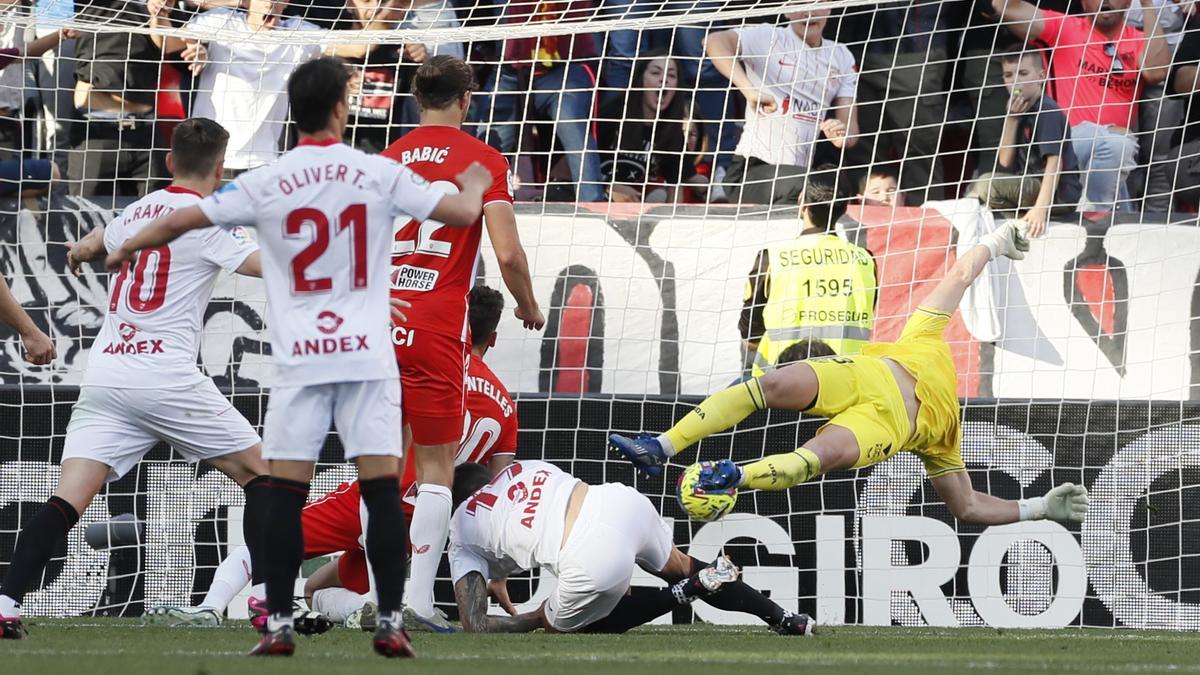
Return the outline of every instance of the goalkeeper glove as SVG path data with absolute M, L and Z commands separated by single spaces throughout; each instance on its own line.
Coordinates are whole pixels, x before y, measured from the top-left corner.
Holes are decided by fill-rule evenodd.
M 1024 225 L 1020 221 L 1008 220 L 995 230 L 981 237 L 979 243 L 988 248 L 993 259 L 1002 255 L 1014 260 L 1023 260 L 1030 247 L 1029 242 L 1024 233 Z
M 1087 487 L 1070 483 L 1064 483 L 1052 489 L 1042 497 L 1027 499 L 1018 501 L 1020 520 L 1037 520 L 1046 518 L 1059 522 L 1082 522 L 1088 510 L 1089 501 Z

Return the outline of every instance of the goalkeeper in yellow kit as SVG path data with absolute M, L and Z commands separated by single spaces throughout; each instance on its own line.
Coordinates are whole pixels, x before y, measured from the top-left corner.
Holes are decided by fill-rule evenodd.
M 635 439 L 612 434 L 610 444 L 646 473 L 659 476 L 666 460 L 707 436 L 731 427 L 755 411 L 770 408 L 799 410 L 830 419 L 813 438 L 798 449 L 739 466 L 727 459 L 703 468 L 696 489 L 712 491 L 730 488 L 784 490 L 832 471 L 864 467 L 884 461 L 902 450 L 920 456 L 933 485 L 957 519 L 980 524 L 1000 524 L 1046 517 L 1058 521 L 1082 521 L 1088 506 L 1087 488 L 1065 482 L 1041 497 L 1019 500 L 1000 499 L 974 490 L 960 453 L 961 435 L 955 366 L 942 334 L 966 290 L 992 259 L 1001 255 L 1020 260 L 1029 244 L 1012 221 L 986 236 L 960 259 L 911 317 L 896 343 L 869 343 L 859 355 L 811 359 L 778 369 L 710 396 L 667 432 L 655 438 L 645 434 Z

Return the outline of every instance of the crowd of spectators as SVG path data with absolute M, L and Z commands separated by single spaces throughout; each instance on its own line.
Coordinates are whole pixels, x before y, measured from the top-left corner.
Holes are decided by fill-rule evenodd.
M 27 35 L 4 17 L 50 0 L 0 0 L 0 195 L 44 191 L 60 178 L 69 192 L 88 197 L 143 194 L 166 176 L 163 151 L 175 122 L 187 116 L 213 117 L 231 132 L 225 165 L 230 175 L 268 163 L 292 142 L 283 84 L 296 65 L 320 53 L 340 55 L 355 75 L 348 143 L 377 152 L 415 126 L 418 112 L 408 89 L 414 67 L 438 52 L 465 57 L 475 66 L 478 88 L 466 127 L 510 157 L 524 199 L 601 202 L 796 204 L 811 167 L 830 163 L 863 202 L 896 207 L 967 195 L 1025 219 L 1039 232 L 1050 218 L 1079 210 L 1193 210 L 1200 183 L 1200 113 L 1189 103 L 1199 90 L 1200 30 L 1191 0 L 902 0 L 732 22 L 688 23 L 687 15 L 720 7 L 713 0 L 74 0 L 78 21 L 107 23 L 106 30 Z M 341 31 L 382 31 L 389 28 L 526 27 L 531 23 L 588 18 L 625 19 L 665 14 L 678 17 L 678 26 L 561 34 L 430 44 L 338 39 Z M 40 66 L 70 50 L 57 64 L 74 75 L 69 110 L 54 104 L 54 82 Z M 120 27 L 186 28 L 178 37 Z

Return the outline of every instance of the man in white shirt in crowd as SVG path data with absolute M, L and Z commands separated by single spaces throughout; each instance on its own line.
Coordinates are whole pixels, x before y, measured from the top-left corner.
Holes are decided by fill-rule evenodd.
M 286 86 L 289 77 L 300 64 L 324 54 L 361 59 L 371 48 L 365 44 L 332 44 L 329 32 L 299 17 L 284 16 L 285 0 L 248 0 L 244 9 L 236 7 L 217 7 L 194 16 L 184 27 L 197 34 L 199 41 L 168 38 L 164 47 L 165 54 L 179 53 L 198 73 L 193 115 L 215 119 L 231 133 L 225 157 L 226 178 L 231 178 L 245 171 L 268 164 L 279 156 L 288 117 Z M 403 15 L 387 1 L 377 19 L 394 21 Z M 274 32 L 278 39 L 260 42 L 253 39 L 255 34 L 264 31 Z M 165 22 L 164 18 L 154 17 L 153 22 Z M 169 7 L 175 0 L 167 0 Z
M 785 203 L 793 206 L 798 200 L 817 143 L 823 135 L 838 150 L 854 146 L 858 133 L 854 107 L 858 79 L 853 56 L 844 45 L 823 38 L 822 33 L 828 18 L 828 10 L 787 13 L 787 26 L 756 24 L 711 34 L 706 41 L 706 51 L 713 64 L 746 98 L 745 127 L 726 177 L 726 190 L 732 203 Z

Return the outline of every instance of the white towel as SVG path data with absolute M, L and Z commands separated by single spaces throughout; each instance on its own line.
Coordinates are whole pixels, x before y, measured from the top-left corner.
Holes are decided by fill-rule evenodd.
M 1063 361 L 1057 350 L 1044 335 L 1029 305 L 1012 261 L 1004 256 L 991 261 L 964 295 L 959 307 L 967 330 L 977 341 L 994 343 L 999 348 L 1052 364 L 1062 365 Z M 937 212 L 952 224 L 958 233 L 956 254 L 960 257 L 980 242 L 980 238 L 997 228 L 997 224 L 990 209 L 982 205 L 976 198 L 925 202 L 924 206 Z
M 997 285 L 1010 277 L 1011 261 L 1002 257 L 990 262 L 964 295 L 959 308 L 962 313 L 964 323 L 970 334 L 977 340 L 984 342 L 997 342 L 1002 338 L 1003 324 L 997 298 L 998 290 Z M 924 206 L 934 210 L 951 223 L 958 233 L 957 256 L 961 257 L 979 242 L 980 238 L 994 230 L 996 225 L 992 212 L 973 197 L 955 200 L 927 201 Z

